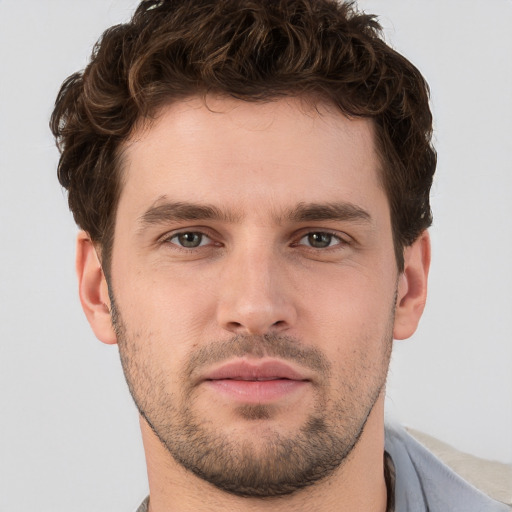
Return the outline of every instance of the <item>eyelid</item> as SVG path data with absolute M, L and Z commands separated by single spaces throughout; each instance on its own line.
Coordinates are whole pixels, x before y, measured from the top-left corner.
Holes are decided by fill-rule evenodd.
M 157 243 L 162 244 L 168 244 L 172 245 L 177 248 L 187 251 L 194 250 L 207 246 L 212 245 L 212 242 L 217 245 L 221 245 L 215 242 L 215 236 L 210 229 L 203 227 L 188 227 L 186 228 L 182 228 L 176 229 L 166 233 L 158 238 Z M 199 234 L 208 239 L 209 243 L 200 245 L 194 248 L 188 248 L 180 245 L 180 244 L 170 241 L 174 238 L 185 233 L 192 233 Z
M 199 235 L 201 237 L 199 245 L 195 247 L 186 247 L 180 244 L 181 243 L 176 243 L 174 244 L 177 245 L 181 248 L 188 249 L 194 249 L 208 245 L 209 240 L 211 242 L 211 238 L 207 235 L 201 232 L 193 231 L 186 231 L 184 232 L 176 233 L 169 238 L 168 239 L 171 243 L 175 243 L 173 242 L 171 241 L 174 239 L 179 239 L 180 235 L 187 234 Z
M 353 241 L 352 237 L 347 234 L 346 233 L 328 229 L 310 229 L 305 230 L 301 230 L 301 231 L 296 238 L 296 242 L 293 243 L 294 247 L 300 245 L 312 250 L 319 251 L 325 251 L 330 249 L 334 249 L 345 246 L 350 245 Z M 330 236 L 338 240 L 338 243 L 328 246 L 324 248 L 316 248 L 306 244 L 301 244 L 300 241 L 312 234 L 325 234 Z

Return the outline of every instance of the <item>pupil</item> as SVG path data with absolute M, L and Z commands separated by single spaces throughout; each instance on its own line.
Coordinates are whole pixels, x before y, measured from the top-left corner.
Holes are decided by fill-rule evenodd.
M 318 248 L 324 248 L 329 246 L 331 242 L 332 236 L 326 233 L 313 233 L 308 236 L 309 242 L 313 247 Z
M 181 245 L 188 248 L 198 247 L 200 245 L 201 241 L 201 235 L 198 233 L 188 232 L 190 233 L 184 233 L 179 235 L 179 240 Z

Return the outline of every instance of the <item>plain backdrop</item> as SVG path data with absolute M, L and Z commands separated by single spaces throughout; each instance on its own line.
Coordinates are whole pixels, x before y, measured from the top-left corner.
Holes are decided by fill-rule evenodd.
M 55 174 L 58 155 L 47 126 L 52 105 L 62 80 L 84 66 L 96 38 L 110 25 L 127 20 L 137 2 L 133 0 L 0 0 L 0 258 L 0 512 L 121 512 L 135 510 L 148 488 L 136 413 L 122 376 L 116 347 L 105 346 L 96 341 L 83 316 L 77 297 L 74 269 L 74 242 L 76 230 Z M 431 197 L 435 219 L 432 229 L 433 255 L 428 306 L 418 332 L 411 340 L 396 343 L 389 380 L 387 408 L 405 424 L 424 431 L 475 455 L 512 464 L 512 140 L 512 0 L 361 0 L 360 8 L 379 14 L 389 42 L 418 66 L 431 85 L 439 166 Z

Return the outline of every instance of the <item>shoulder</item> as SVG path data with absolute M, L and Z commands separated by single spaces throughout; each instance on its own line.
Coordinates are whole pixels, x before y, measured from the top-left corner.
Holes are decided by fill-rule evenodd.
M 504 512 L 512 510 L 512 466 L 484 460 L 461 452 L 425 434 L 412 430 L 407 431 L 396 424 L 386 424 L 386 450 L 390 455 L 395 466 L 396 477 L 395 494 L 397 505 L 396 512 L 404 510 L 417 511 L 428 510 L 432 512 L 448 510 L 465 512 L 485 510 L 489 512 Z
M 409 434 L 451 469 L 469 483 L 487 495 L 497 500 L 507 504 L 512 505 L 512 466 L 505 464 L 480 458 L 457 450 L 449 445 L 434 438 L 424 433 L 409 428 L 406 429 Z

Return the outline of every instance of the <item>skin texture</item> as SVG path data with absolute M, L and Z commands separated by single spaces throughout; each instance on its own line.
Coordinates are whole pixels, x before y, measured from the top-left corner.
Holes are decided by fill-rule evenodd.
M 386 495 L 382 469 L 384 388 L 393 338 L 406 338 L 414 332 L 424 307 L 430 251 L 426 232 L 405 253 L 405 272 L 398 275 L 393 246 L 388 202 L 379 178 L 379 161 L 374 147 L 371 121 L 348 119 L 327 105 L 310 106 L 300 99 L 286 98 L 269 103 L 250 103 L 219 97 L 207 97 L 207 106 L 199 97 L 165 107 L 151 125 L 138 127 L 123 148 L 123 187 L 117 213 L 109 291 L 95 249 L 85 233 L 79 235 L 77 261 L 82 304 L 97 337 L 106 343 L 118 342 L 125 375 L 140 413 L 148 466 L 152 511 L 173 510 L 310 510 L 385 510 Z M 240 383 L 238 379 L 211 379 L 225 364 L 248 365 L 254 373 L 277 362 L 295 374 L 285 391 L 273 384 Z

